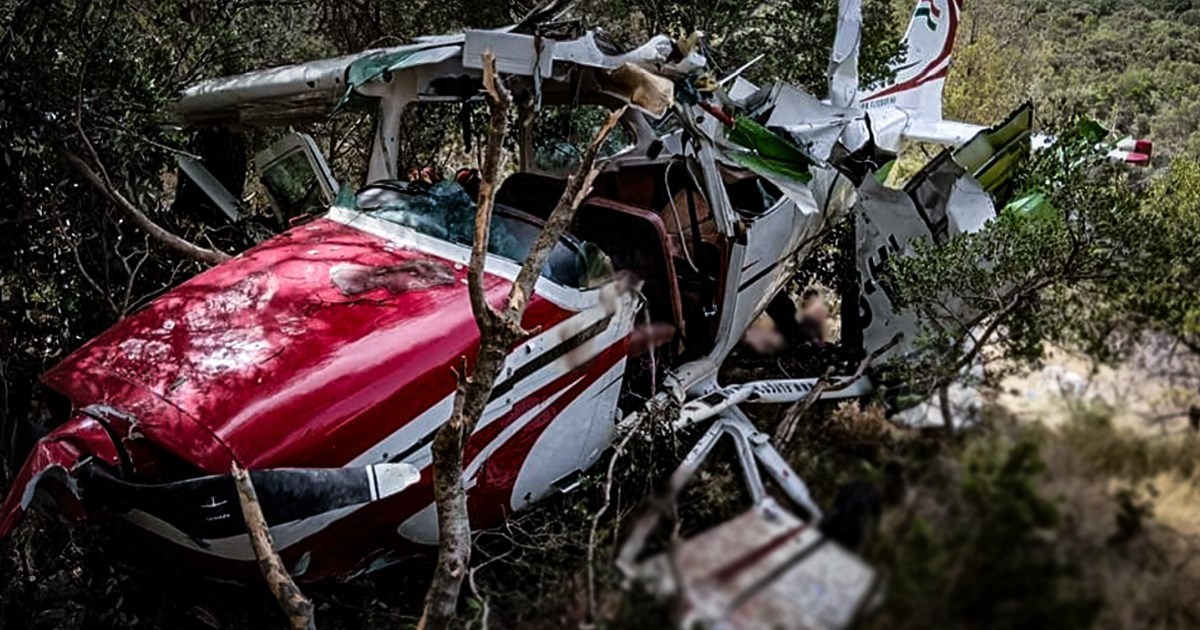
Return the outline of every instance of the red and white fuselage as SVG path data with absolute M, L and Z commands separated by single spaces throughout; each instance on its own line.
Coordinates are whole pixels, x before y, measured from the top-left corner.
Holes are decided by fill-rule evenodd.
M 234 462 L 250 470 L 353 468 L 403 461 L 420 473 L 419 481 L 388 497 L 371 481 L 372 500 L 271 527 L 285 564 L 308 579 L 366 569 L 406 543 L 435 544 L 437 537 L 430 468 L 432 435 L 451 413 L 456 370 L 477 351 L 479 337 L 466 288 L 468 249 L 366 215 L 335 208 L 324 218 L 289 231 L 191 279 L 94 339 L 50 371 L 43 382 L 72 400 L 73 416 L 36 445 L 0 514 L 0 534 L 12 529 L 28 505 L 36 481 L 53 478 L 61 510 L 82 516 L 88 496 L 80 495 L 69 472 L 89 457 L 115 470 L 128 468 L 143 483 L 169 483 L 184 475 L 224 475 Z M 473 526 L 488 526 L 539 499 L 592 463 L 611 441 L 636 304 L 632 296 L 563 287 L 541 277 L 526 313 L 524 327 L 541 331 L 512 350 L 478 428 L 467 444 L 465 474 Z M 160 514 L 133 508 L 123 517 L 207 562 L 253 570 L 253 554 L 243 533 L 209 538 L 181 529 Z M 519 268 L 512 262 L 490 256 L 485 280 L 488 298 L 499 304 Z M 334 279 L 347 266 L 395 271 L 397 281 L 347 290 Z

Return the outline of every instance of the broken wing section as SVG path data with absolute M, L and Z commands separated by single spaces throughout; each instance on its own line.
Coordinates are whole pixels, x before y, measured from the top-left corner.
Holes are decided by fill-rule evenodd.
M 903 190 L 892 189 L 868 177 L 860 187 L 855 210 L 857 238 L 856 256 L 860 283 L 859 320 L 863 328 L 864 351 L 881 361 L 916 351 L 914 344 L 926 325 L 915 314 L 899 307 L 885 272 L 890 258 L 911 255 L 916 240 L 923 239 L 942 244 L 955 235 L 980 231 L 996 214 L 993 196 L 1005 188 L 1028 152 L 1033 117 L 1030 105 L 1018 109 L 1002 124 L 979 133 L 962 147 L 943 151 L 907 183 Z M 960 319 L 969 322 L 973 314 L 962 312 Z M 951 297 L 949 308 L 961 308 Z

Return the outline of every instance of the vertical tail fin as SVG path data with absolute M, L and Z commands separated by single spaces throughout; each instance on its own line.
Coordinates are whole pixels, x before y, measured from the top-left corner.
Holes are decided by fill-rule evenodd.
M 918 0 L 912 18 L 905 35 L 907 54 L 892 66 L 896 76 L 893 81 L 885 85 L 872 87 L 859 95 L 859 103 L 867 110 L 877 107 L 891 107 L 909 111 L 914 118 L 940 120 L 942 116 L 942 93 L 962 12 L 962 0 Z
M 858 65 L 861 34 L 861 0 L 839 0 L 838 25 L 829 65 L 829 100 L 836 107 L 849 107 L 856 104 L 859 93 L 859 84 Z

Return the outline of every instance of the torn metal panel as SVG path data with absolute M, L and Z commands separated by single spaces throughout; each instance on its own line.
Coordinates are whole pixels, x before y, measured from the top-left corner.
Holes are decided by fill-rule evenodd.
M 967 175 L 955 181 L 946 206 L 947 225 L 950 236 L 981 231 L 996 214 L 992 197 L 974 177 Z
M 834 153 L 834 146 L 839 143 L 849 152 L 858 151 L 869 141 L 871 134 L 866 115 L 860 110 L 827 104 L 800 90 L 786 85 L 778 85 L 770 100 L 770 112 L 765 119 L 765 125 L 769 128 L 778 128 L 784 131 L 810 154 L 820 161 L 828 162 Z
M 949 225 L 947 205 L 955 183 L 968 172 L 954 160 L 952 152 L 944 151 L 927 164 L 919 174 L 911 179 L 905 187 L 905 193 L 914 201 L 913 210 L 925 224 L 926 229 L 935 242 L 945 242 L 949 237 Z
M 997 125 L 978 132 L 970 141 L 953 151 L 955 160 L 965 170 L 980 178 L 995 158 L 1007 151 L 1011 151 L 1010 147 L 1020 147 L 1028 151 L 1030 136 L 1033 124 L 1033 106 L 1027 103 L 1014 110 L 1006 120 Z M 1005 176 L 1011 176 L 1011 172 L 1005 172 Z
M 991 193 L 1007 185 L 1027 148 L 1032 116 L 1031 108 L 1026 105 L 1017 109 L 1004 123 L 982 131 L 960 149 L 942 151 L 908 182 L 903 191 L 892 190 L 869 178 L 859 187 L 855 208 L 858 233 L 857 262 L 862 290 L 860 297 L 860 316 L 864 324 L 864 349 L 870 354 L 884 347 L 899 334 L 901 342 L 880 356 L 880 360 L 914 351 L 913 343 L 924 325 L 914 313 L 897 308 L 883 274 L 888 258 L 910 254 L 914 240 L 925 238 L 934 243 L 943 243 L 956 235 L 980 231 L 996 215 Z M 960 313 L 962 321 L 970 321 L 973 316 L 955 296 L 946 296 L 947 307 Z M 987 177 L 986 184 L 977 177 Z
M 679 596 L 683 605 L 680 627 L 707 626 L 735 628 L 787 628 L 832 629 L 849 627 L 879 593 L 879 584 L 874 569 L 806 523 L 767 500 L 742 515 L 679 544 L 674 550 L 651 558 L 638 568 L 638 577 L 660 596 Z
M 479 30 L 467 30 L 462 48 L 462 67 L 482 70 L 483 66 L 482 58 L 484 53 L 489 52 L 495 56 L 496 69 L 499 73 L 526 76 L 539 75 L 543 77 L 551 76 L 555 44 L 554 40 L 524 34 Z
M 838 25 L 831 55 L 829 71 L 829 100 L 834 107 L 851 107 L 857 104 L 859 87 L 858 62 L 861 39 L 861 0 L 845 0 L 839 2 L 838 17 Z
M 17 526 L 27 510 L 35 503 L 40 491 L 43 497 L 51 501 L 57 512 L 71 519 L 81 519 L 85 517 L 84 503 L 73 471 L 83 457 L 90 457 L 113 467 L 120 466 L 120 457 L 111 437 L 101 422 L 88 416 L 79 414 L 37 442 L 13 480 L 12 485 L 0 509 L 0 536 L 5 536 Z
M 903 341 L 879 356 L 880 362 L 893 355 L 911 352 L 920 321 L 915 314 L 896 308 L 884 275 L 888 261 L 893 257 L 909 254 L 912 241 L 922 238 L 933 238 L 928 225 L 921 217 L 912 199 L 902 191 L 891 189 L 869 177 L 858 189 L 858 198 L 855 206 L 858 267 L 861 291 L 859 299 L 860 320 L 864 326 L 863 345 L 868 356 L 881 351 L 899 334 Z

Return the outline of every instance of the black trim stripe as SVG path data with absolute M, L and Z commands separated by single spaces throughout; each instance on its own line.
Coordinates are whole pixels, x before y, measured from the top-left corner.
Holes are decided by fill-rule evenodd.
M 765 276 L 773 271 L 785 260 L 791 256 L 791 253 L 772 264 L 768 266 L 748 280 L 739 286 L 738 291 L 740 293 L 744 291 L 749 287 L 759 281 Z
M 612 319 L 612 314 L 596 322 L 559 344 L 516 369 L 510 377 L 494 386 L 490 397 L 489 403 L 509 392 L 521 381 L 597 336 L 607 329 Z
M 786 254 L 780 257 L 773 263 L 742 284 L 738 288 L 738 293 L 743 292 L 747 288 L 762 279 L 762 277 L 774 270 L 781 264 L 794 258 L 799 252 L 804 247 L 824 234 L 825 230 L 823 229 L 816 234 L 802 240 L 790 251 Z
M 494 386 L 488 404 L 510 391 L 518 384 L 541 369 L 597 336 L 607 329 L 612 320 L 613 315 L 608 315 L 516 369 L 510 377 Z M 401 462 L 432 442 L 441 424 L 432 429 L 411 446 L 387 461 L 391 463 Z

